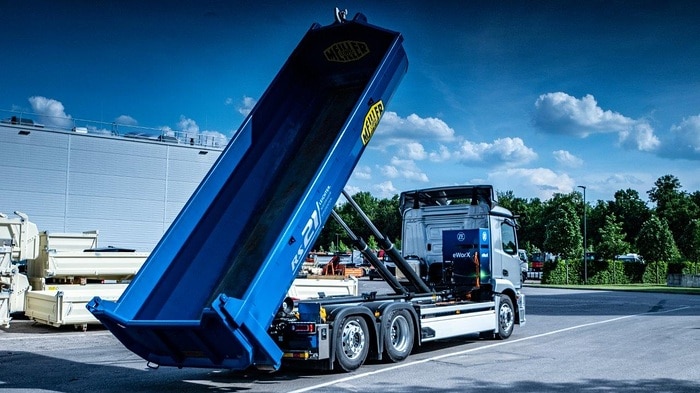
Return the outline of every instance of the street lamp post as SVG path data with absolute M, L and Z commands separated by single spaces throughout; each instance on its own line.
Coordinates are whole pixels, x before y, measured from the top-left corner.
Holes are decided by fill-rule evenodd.
M 584 250 L 583 251 L 584 273 L 584 284 L 587 284 L 587 255 L 586 257 L 587 249 L 587 230 L 586 225 L 587 227 L 586 212 L 586 186 L 577 186 L 583 189 L 583 245 Z

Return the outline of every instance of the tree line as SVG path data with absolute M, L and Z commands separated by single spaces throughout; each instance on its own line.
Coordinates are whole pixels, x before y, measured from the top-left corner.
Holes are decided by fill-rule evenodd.
M 596 260 L 613 261 L 615 256 L 628 253 L 637 253 L 648 263 L 700 262 L 700 191 L 688 192 L 683 190 L 680 180 L 676 176 L 668 174 L 658 178 L 651 189 L 647 191 L 648 199 L 653 206 L 644 201 L 636 190 L 630 189 L 616 191 L 613 200 L 599 200 L 593 203 L 583 200 L 583 192 L 577 190 L 567 194 L 557 193 L 548 200 L 517 197 L 513 191 L 497 192 L 499 204 L 508 209 L 518 216 L 520 246 L 530 254 L 540 252 L 552 253 L 560 260 L 568 261 L 583 260 L 584 227 L 587 252 L 594 253 Z M 389 199 L 379 199 L 366 192 L 360 192 L 352 196 L 379 230 L 399 248 L 401 240 L 401 220 L 398 194 Z M 326 224 L 316 244 L 316 250 L 335 251 L 346 251 L 352 243 L 343 229 L 331 217 Z M 336 205 L 336 211 L 347 224 L 373 248 L 377 247 L 373 235 L 347 202 Z
M 592 205 L 587 200 L 584 205 L 582 192 L 576 191 L 566 194 L 556 194 L 548 201 L 518 198 L 510 191 L 499 194 L 499 203 L 520 216 L 518 220 L 520 227 L 519 235 L 521 247 L 533 252 L 547 251 L 566 259 L 583 258 L 584 218 L 585 208 L 585 237 L 587 241 L 587 252 L 595 252 L 597 259 L 612 260 L 617 255 L 628 253 L 637 253 L 647 262 L 678 262 L 683 260 L 696 262 L 700 260 L 700 190 L 690 193 L 683 190 L 680 180 L 672 175 L 664 175 L 658 179 L 647 193 L 649 201 L 656 205 L 651 207 L 642 199 L 637 191 L 632 189 L 620 190 L 614 194 L 614 200 L 607 201 L 599 200 Z

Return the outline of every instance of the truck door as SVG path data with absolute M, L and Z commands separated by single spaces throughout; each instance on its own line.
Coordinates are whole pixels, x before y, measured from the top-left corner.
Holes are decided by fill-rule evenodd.
M 521 283 L 520 264 L 518 256 L 518 250 L 515 226 L 512 220 L 491 216 L 492 240 L 492 270 L 493 278 L 502 278 L 511 281 L 515 287 L 519 287 Z

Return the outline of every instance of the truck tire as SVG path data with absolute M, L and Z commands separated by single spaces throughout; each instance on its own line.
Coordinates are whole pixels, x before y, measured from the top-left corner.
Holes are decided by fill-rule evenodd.
M 404 360 L 408 357 L 412 350 L 414 342 L 414 328 L 412 319 L 406 310 L 394 310 L 388 317 L 383 339 L 386 352 L 388 359 L 392 362 L 399 362 Z
M 507 339 L 512 334 L 515 323 L 515 313 L 511 299 L 506 295 L 501 294 L 499 297 L 500 298 L 499 307 L 497 311 L 498 315 L 498 323 L 496 335 L 496 338 L 502 340 Z
M 362 317 L 356 315 L 346 317 L 340 324 L 335 337 L 335 355 L 338 366 L 343 370 L 347 372 L 353 371 L 360 367 L 365 361 L 369 351 L 370 339 L 367 325 L 365 321 Z

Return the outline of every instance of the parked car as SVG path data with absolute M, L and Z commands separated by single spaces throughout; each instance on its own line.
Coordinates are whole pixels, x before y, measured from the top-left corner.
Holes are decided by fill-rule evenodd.
M 645 263 L 642 257 L 637 254 L 631 253 L 627 253 L 629 254 L 620 255 L 616 256 L 615 259 L 622 262 L 629 263 L 639 263 L 643 264 Z

